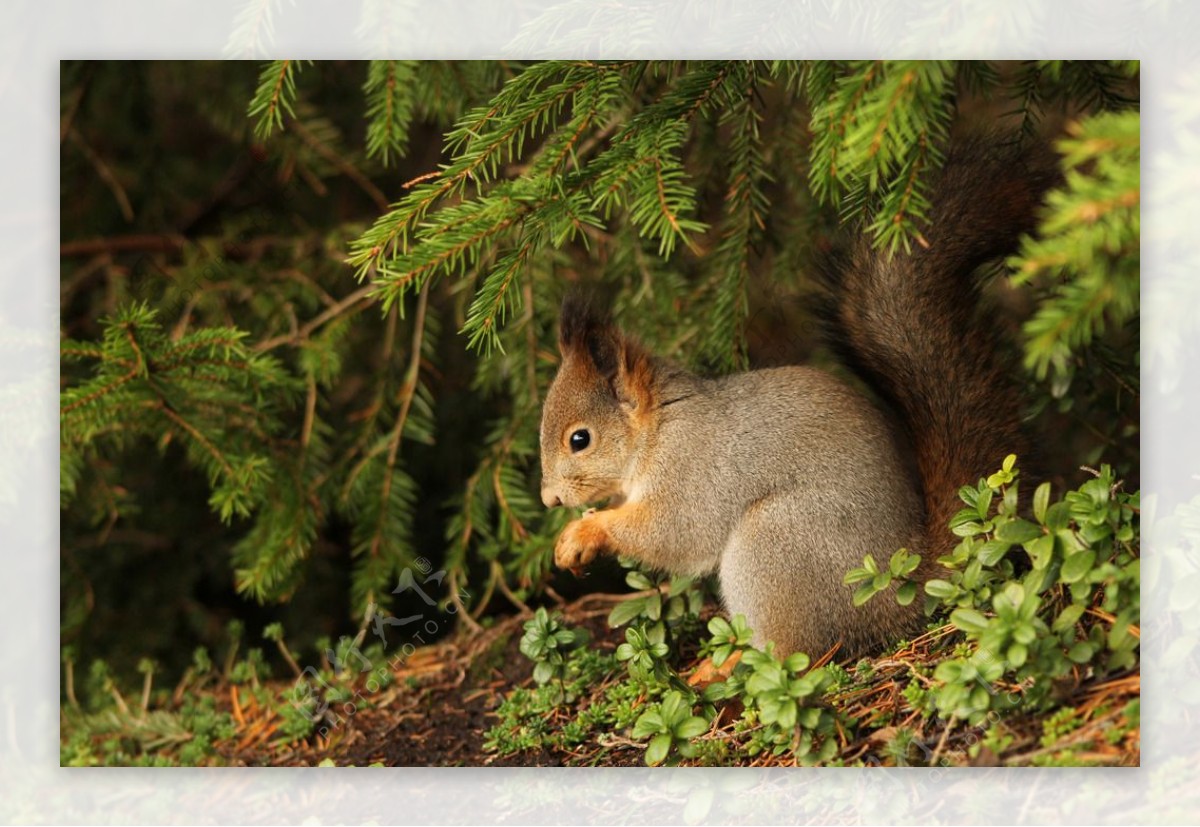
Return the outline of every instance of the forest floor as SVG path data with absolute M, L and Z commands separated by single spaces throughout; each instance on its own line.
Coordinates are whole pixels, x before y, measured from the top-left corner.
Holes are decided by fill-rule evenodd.
M 237 725 L 231 736 L 214 740 L 212 762 L 230 765 L 310 766 L 314 765 L 471 766 L 641 765 L 646 747 L 623 732 L 602 733 L 566 747 L 541 743 L 535 748 L 507 754 L 488 746 L 488 732 L 499 723 L 501 703 L 516 689 L 532 687 L 532 663 L 517 649 L 527 614 L 517 614 L 476 632 L 460 631 L 452 639 L 415 650 L 393 669 L 396 680 L 386 688 L 330 708 L 326 725 L 304 738 L 282 738 L 280 706 L 256 702 L 257 695 L 224 681 L 210 687 L 217 709 L 230 712 Z M 859 722 L 852 732 L 838 728 L 839 763 L 878 765 L 1032 765 L 1053 764 L 1137 766 L 1141 758 L 1137 715 L 1141 675 L 1136 671 L 1099 680 L 1082 678 L 1054 687 L 1061 705 L 1054 714 L 1017 714 L 973 728 L 925 717 L 910 705 L 904 690 L 933 658 L 939 641 L 952 627 L 929 631 L 899 650 L 864 663 L 844 663 L 843 670 L 858 677 L 827 697 L 832 706 Z M 565 622 L 591 632 L 591 648 L 610 653 L 624 640 L 622 630 L 609 628 L 605 618 L 615 604 L 628 596 L 593 594 L 559 608 Z M 594 690 L 557 707 L 543 716 L 546 731 L 567 726 L 612 683 L 625 676 L 624 670 L 598 682 Z M 704 658 L 686 652 L 678 673 L 694 684 L 712 667 Z M 759 766 L 794 764 L 796 759 L 764 752 L 752 759 L 737 755 L 729 763 Z M 717 717 L 711 732 L 731 738 L 739 709 L 730 709 Z M 283 681 L 263 687 L 276 697 L 285 697 L 291 688 Z

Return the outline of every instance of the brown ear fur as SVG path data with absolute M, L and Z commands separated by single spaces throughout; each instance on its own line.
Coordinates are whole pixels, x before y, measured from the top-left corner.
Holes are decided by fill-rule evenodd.
M 623 403 L 629 406 L 639 415 L 643 415 L 653 407 L 654 391 L 654 372 L 653 361 L 648 353 L 637 342 L 622 337 L 620 350 L 621 354 L 619 375 L 616 384 L 617 394 Z
M 649 354 L 636 342 L 624 336 L 613 323 L 608 313 L 597 311 L 579 296 L 569 296 L 563 303 L 560 316 L 559 346 L 564 359 L 570 358 L 591 366 L 610 386 L 614 394 L 622 404 L 640 412 L 649 410 L 652 400 L 653 378 L 653 362 Z

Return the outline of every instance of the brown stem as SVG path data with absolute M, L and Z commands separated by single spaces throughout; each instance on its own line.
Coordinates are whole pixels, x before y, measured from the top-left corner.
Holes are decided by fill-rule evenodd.
M 457 569 L 452 569 L 449 576 L 450 596 L 451 600 L 457 609 L 457 613 L 470 628 L 475 632 L 479 632 L 483 631 L 483 627 L 473 618 L 461 599 L 458 593 L 457 582 Z
M 356 305 L 368 299 L 370 294 L 374 289 L 374 285 L 366 285 L 351 293 L 293 332 L 266 340 L 255 345 L 255 350 L 261 352 L 269 350 L 283 344 L 293 344 L 303 341 L 317 328 L 340 315 Z
M 77 130 L 71 127 L 66 135 L 77 147 L 92 166 L 100 178 L 111 191 L 126 221 L 131 222 L 134 217 L 133 208 L 123 187 L 111 169 L 98 154 L 83 138 Z
M 382 541 L 382 522 L 387 512 L 390 493 L 394 478 L 394 470 L 398 456 L 404 428 L 418 384 L 419 371 L 429 288 L 428 282 L 419 294 L 413 329 L 410 361 L 401 391 L 400 408 L 389 439 L 384 481 L 381 490 L 380 516 L 370 548 L 371 557 L 377 555 Z
M 373 200 L 377 208 L 382 212 L 387 212 L 390 203 L 383 192 L 349 161 L 307 130 L 299 120 L 292 118 L 288 126 L 300 139 L 332 164 L 344 175 L 352 181 Z

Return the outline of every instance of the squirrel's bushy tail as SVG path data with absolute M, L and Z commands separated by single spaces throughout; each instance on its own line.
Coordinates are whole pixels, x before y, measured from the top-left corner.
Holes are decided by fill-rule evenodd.
M 922 234 L 928 245 L 914 243 L 910 253 L 874 250 L 868 234 L 861 234 L 848 249 L 829 258 L 824 269 L 831 297 L 824 315 L 830 341 L 848 364 L 897 408 L 911 442 L 922 483 L 926 510 L 926 572 L 936 558 L 952 549 L 955 541 L 946 524 L 962 506 L 957 496 L 958 488 L 998 469 L 1009 452 L 1026 460 L 1030 443 L 1020 427 L 1020 400 L 1009 368 L 996 355 L 996 326 L 980 322 L 977 311 L 979 284 L 973 273 L 984 262 L 1015 251 L 1020 235 L 1033 230 L 1043 194 L 1058 178 L 1056 159 L 1046 147 L 1019 149 L 1016 144 L 977 139 L 953 145 L 930 193 L 929 221 Z

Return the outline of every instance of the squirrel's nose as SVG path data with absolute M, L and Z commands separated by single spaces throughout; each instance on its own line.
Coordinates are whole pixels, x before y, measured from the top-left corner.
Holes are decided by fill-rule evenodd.
M 562 505 L 562 501 L 560 497 L 552 492 L 550 489 L 543 488 L 541 494 L 544 505 L 548 508 L 558 507 Z

